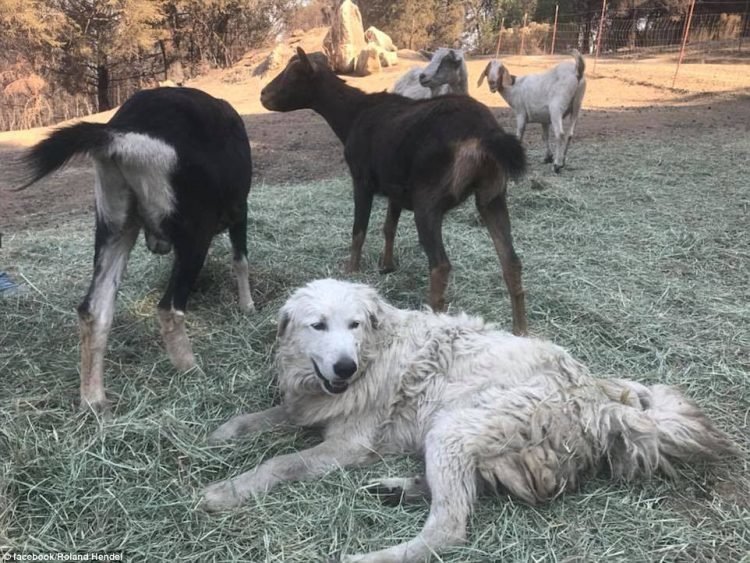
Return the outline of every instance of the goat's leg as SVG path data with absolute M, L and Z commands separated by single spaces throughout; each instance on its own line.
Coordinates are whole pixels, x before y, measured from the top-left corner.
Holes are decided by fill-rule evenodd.
M 520 260 L 516 254 L 513 245 L 510 220 L 505 193 L 486 202 L 477 195 L 476 202 L 477 208 L 487 227 L 501 264 L 504 280 L 510 296 L 511 302 L 513 325 L 513 333 L 517 335 L 525 335 L 527 331 L 527 322 L 525 308 L 525 298 L 522 283 L 522 268 Z
M 384 249 L 380 262 L 380 272 L 384 274 L 392 272 L 396 269 L 393 256 L 394 250 L 394 243 L 399 220 L 401 214 L 402 208 L 389 199 L 386 218 L 384 224 L 383 230 L 385 241 Z
M 346 273 L 359 272 L 362 250 L 365 239 L 370 217 L 373 199 L 373 195 L 369 190 L 366 184 L 355 180 L 354 185 L 354 222 L 352 232 L 352 240 L 349 263 L 347 264 Z
M 553 155 L 550 144 L 549 135 L 549 131 L 550 127 L 549 123 L 542 123 L 542 135 L 546 150 L 544 161 L 544 163 L 553 163 Z
M 393 547 L 374 552 L 341 557 L 342 563 L 414 563 L 426 561 L 431 555 L 451 546 L 458 545 L 465 541 L 467 524 L 476 496 L 476 478 L 471 456 L 466 455 L 459 438 L 450 429 L 446 432 L 432 430 L 428 435 L 425 445 L 425 458 L 426 476 L 432 500 L 429 515 L 421 532 L 413 539 Z
M 565 143 L 562 158 L 563 167 L 566 162 L 567 153 L 571 142 L 575 132 L 578 116 L 578 111 L 574 110 L 571 114 L 570 120 L 570 124 L 568 132 L 565 138 Z
M 89 408 L 96 411 L 105 410 L 108 405 L 105 393 L 103 379 L 104 360 L 108 337 L 114 313 L 116 294 L 132 248 L 138 236 L 140 225 L 135 215 L 126 215 L 121 224 L 109 223 L 97 213 L 95 245 L 94 274 L 88 291 L 78 308 L 80 332 L 81 361 L 80 372 L 80 405 L 82 409 Z
M 552 131 L 554 137 L 555 147 L 555 153 L 553 163 L 553 168 L 555 173 L 559 173 L 564 165 L 564 151 L 565 149 L 564 138 L 563 117 L 561 112 L 554 111 L 550 114 Z
M 239 305 L 241 310 L 248 312 L 253 312 L 255 308 L 251 293 L 249 281 L 249 269 L 247 255 L 247 203 L 243 205 L 244 210 L 240 219 L 229 228 L 229 236 L 233 252 L 233 271 L 237 282 L 239 298 Z
M 525 114 L 516 114 L 516 131 L 517 137 L 522 144 L 523 141 L 527 120 Z
M 447 287 L 450 273 L 452 267 L 445 250 L 442 235 L 442 228 L 443 216 L 442 212 L 427 206 L 422 201 L 422 205 L 415 205 L 415 220 L 420 243 L 427 255 L 430 269 L 429 305 L 436 311 L 443 311 L 445 307 L 445 291 Z
M 570 125 L 568 133 L 566 137 L 565 147 L 563 153 L 563 165 L 565 165 L 568 149 L 575 132 L 577 122 L 582 105 L 582 101 L 585 93 L 586 87 L 585 83 L 580 85 L 575 97 L 572 102 L 572 105 L 570 113 Z
M 161 329 L 161 334 L 168 354 L 172 363 L 177 369 L 185 371 L 194 367 L 195 362 L 190 341 L 185 330 L 185 312 L 190 291 L 204 263 L 210 243 L 210 237 L 206 236 L 196 237 L 191 232 L 181 231 L 174 236 L 175 254 L 175 259 L 169 284 L 164 296 L 158 306 L 158 313 Z M 196 232 L 203 232 L 203 230 L 195 226 Z
M 126 267 L 130 253 L 139 233 L 141 224 L 136 213 L 133 195 L 122 173 L 114 163 L 105 159 L 95 159 L 96 173 L 96 222 L 94 271 L 89 289 L 78 308 L 81 355 L 80 378 L 81 409 L 104 410 L 108 407 L 103 380 L 104 360 L 108 336 L 113 318 L 117 291 Z

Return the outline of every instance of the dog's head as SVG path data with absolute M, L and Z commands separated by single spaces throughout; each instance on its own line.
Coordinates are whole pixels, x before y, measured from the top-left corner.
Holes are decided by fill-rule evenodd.
M 330 279 L 325 279 L 312 282 L 297 290 L 287 301 L 279 313 L 278 337 L 285 356 L 293 356 L 296 365 L 300 366 L 304 378 L 314 378 L 325 393 L 333 395 L 345 392 L 363 373 L 364 351 L 373 340 L 377 330 L 383 302 L 374 289 L 369 286 Z M 296 381 L 295 385 L 310 388 L 302 381 Z

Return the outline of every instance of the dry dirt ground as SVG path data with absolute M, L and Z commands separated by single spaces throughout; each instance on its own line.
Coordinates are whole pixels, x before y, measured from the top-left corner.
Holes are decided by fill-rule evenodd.
M 671 87 L 675 66 L 674 56 L 637 60 L 599 60 L 595 70 L 593 58 L 587 57 L 587 91 L 574 142 L 605 142 L 613 136 L 625 136 L 635 143 L 643 137 L 684 137 L 686 141 L 702 128 L 737 128 L 750 133 L 750 52 L 747 57 L 691 56 L 681 69 L 675 88 Z M 278 71 L 272 71 L 265 76 L 253 75 L 267 51 L 251 52 L 233 68 L 210 73 L 190 81 L 190 85 L 230 101 L 243 117 L 252 143 L 255 184 L 278 185 L 336 177 L 346 174 L 341 145 L 321 117 L 308 110 L 285 114 L 268 112 L 259 103 L 259 91 Z M 70 216 L 91 211 L 93 203 L 93 174 L 91 166 L 85 161 L 76 162 L 62 172 L 23 192 L 9 192 L 17 177 L 14 161 L 24 148 L 42 138 L 50 129 L 35 129 L 30 131 L 0 132 L 0 227 L 6 233 L 40 225 L 53 226 Z M 475 85 L 487 59 L 469 60 L 470 94 L 489 106 L 506 129 L 515 130 L 512 113 L 500 96 Z M 401 51 L 401 65 L 366 78 L 347 78 L 348 83 L 369 92 L 385 90 L 407 69 L 423 62 L 415 52 Z M 541 71 L 567 57 L 562 56 L 504 57 L 508 67 L 517 75 Z M 321 44 L 323 32 L 316 30 L 293 42 L 311 51 Z M 529 146 L 538 147 L 540 142 L 539 126 L 527 128 Z M 94 121 L 106 121 L 114 112 L 107 112 L 89 117 Z M 570 155 L 575 159 L 575 147 Z

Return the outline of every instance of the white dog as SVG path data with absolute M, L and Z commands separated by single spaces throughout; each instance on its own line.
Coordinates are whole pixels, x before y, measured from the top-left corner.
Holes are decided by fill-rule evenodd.
M 369 286 L 327 279 L 313 282 L 295 292 L 281 310 L 278 331 L 278 381 L 284 396 L 282 404 L 264 411 L 232 418 L 209 437 L 216 442 L 285 425 L 323 427 L 324 441 L 308 450 L 269 459 L 254 469 L 206 488 L 201 506 L 210 511 L 232 508 L 254 495 L 264 494 L 279 482 L 315 477 L 337 468 L 369 464 L 388 454 L 418 454 L 425 457 L 425 478 L 383 479 L 379 488 L 399 497 L 431 496 L 431 511 L 422 532 L 414 539 L 382 551 L 341 557 L 346 562 L 413 562 L 427 560 L 432 553 L 465 539 L 467 521 L 480 485 L 504 490 L 532 504 L 552 499 L 573 488 L 607 462 L 613 477 L 629 479 L 661 470 L 672 473 L 672 460 L 716 459 L 734 451 L 731 442 L 706 419 L 699 409 L 673 388 L 662 385 L 647 386 L 621 379 L 596 379 L 561 347 L 545 341 L 512 336 L 472 317 L 399 310 L 383 301 Z

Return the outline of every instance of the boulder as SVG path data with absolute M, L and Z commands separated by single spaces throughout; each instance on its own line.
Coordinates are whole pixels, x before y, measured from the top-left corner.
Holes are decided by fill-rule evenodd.
M 371 44 L 361 50 L 356 62 L 355 74 L 359 76 L 367 76 L 381 71 L 381 65 L 379 47 Z
M 373 43 L 381 47 L 386 51 L 393 52 L 398 51 L 389 35 L 373 26 L 370 26 L 365 32 L 365 40 L 369 43 Z
M 329 31 L 324 40 L 324 50 L 334 71 L 340 73 L 352 73 L 356 71 L 358 60 L 362 52 L 367 46 L 365 41 L 361 15 L 357 6 L 350 0 L 344 0 L 332 15 L 332 22 Z
M 396 52 L 388 51 L 379 46 L 378 45 L 378 50 L 380 61 L 382 67 L 387 67 L 394 66 L 398 64 L 398 56 Z
M 286 65 L 290 58 L 293 56 L 294 52 L 290 47 L 282 43 L 275 46 L 264 60 L 257 66 L 253 72 L 253 76 L 264 76 L 268 73 L 276 70 Z

